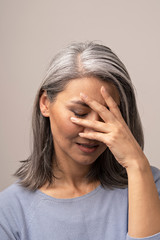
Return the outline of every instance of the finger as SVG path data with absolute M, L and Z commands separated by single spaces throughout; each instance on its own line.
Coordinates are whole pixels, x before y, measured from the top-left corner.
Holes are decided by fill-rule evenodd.
M 79 135 L 80 137 L 92 140 L 96 140 L 97 141 L 102 142 L 108 146 L 109 147 L 110 147 L 109 136 L 107 138 L 107 134 L 102 133 L 98 132 L 90 132 L 86 133 L 79 133 Z
M 103 122 L 98 121 L 94 121 L 82 119 L 77 118 L 73 117 L 69 118 L 71 119 L 71 121 L 75 123 L 84 127 L 86 127 L 94 130 L 100 132 L 107 133 L 111 131 L 111 127 L 109 130 L 109 125 L 107 128 L 107 124 Z
M 115 118 L 107 108 L 103 105 L 102 105 L 96 101 L 94 100 L 82 93 L 80 93 L 80 95 L 83 101 L 92 109 L 99 114 L 99 115 L 103 120 L 104 122 L 111 121 L 111 122 L 114 121 L 114 117 Z
M 85 138 L 93 140 L 95 140 L 105 143 L 104 139 L 105 141 L 104 134 L 103 133 L 95 132 L 89 132 L 87 133 L 79 133 L 79 136 Z
M 119 108 L 117 103 L 116 102 L 112 97 L 106 90 L 103 85 L 101 88 L 101 92 L 102 96 L 104 99 L 106 103 L 110 110 L 114 115 L 118 119 L 122 122 L 123 121 L 124 123 L 124 120 L 122 116 Z

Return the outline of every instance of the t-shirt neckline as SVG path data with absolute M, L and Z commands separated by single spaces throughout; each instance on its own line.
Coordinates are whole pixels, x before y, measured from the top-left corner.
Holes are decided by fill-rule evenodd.
M 94 195 L 101 189 L 102 189 L 102 185 L 101 184 L 97 186 L 94 190 L 90 191 L 90 192 L 78 197 L 70 198 L 56 198 L 46 194 L 47 193 L 44 193 L 40 190 L 38 189 L 36 190 L 37 194 L 41 196 L 42 198 L 43 196 L 43 199 L 54 201 L 59 202 L 74 202 L 82 200 L 90 197 Z

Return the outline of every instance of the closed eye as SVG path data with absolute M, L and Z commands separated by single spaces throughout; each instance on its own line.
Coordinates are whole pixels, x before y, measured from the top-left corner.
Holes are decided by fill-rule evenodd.
M 74 115 L 77 117 L 85 117 L 87 114 L 88 113 L 84 114 L 79 114 L 73 111 Z

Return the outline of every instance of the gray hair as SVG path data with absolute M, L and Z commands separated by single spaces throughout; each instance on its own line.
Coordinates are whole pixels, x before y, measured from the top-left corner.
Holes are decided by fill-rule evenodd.
M 39 105 L 39 99 L 45 90 L 50 101 L 54 101 L 58 93 L 62 92 L 70 81 L 73 79 L 92 76 L 96 77 L 105 82 L 109 82 L 115 85 L 119 93 L 120 99 L 120 110 L 123 117 L 135 138 L 143 150 L 144 142 L 143 133 L 140 119 L 137 108 L 133 86 L 129 75 L 124 65 L 113 51 L 108 47 L 92 42 L 86 42 L 84 43 L 74 43 L 59 52 L 52 60 L 44 80 L 37 94 L 33 111 L 32 125 L 33 131 L 33 149 L 31 154 L 28 159 L 22 161 L 22 164 L 15 174 L 20 180 L 20 184 L 32 190 L 38 189 L 47 182 L 51 184 L 56 176 L 53 175 L 53 160 L 54 148 L 52 134 L 51 132 L 49 119 L 44 117 L 41 113 Z M 122 188 L 127 186 L 128 182 L 126 171 L 116 160 L 108 148 L 97 158 L 97 159 L 92 165 L 91 170 L 87 176 L 90 181 L 99 180 L 103 186 L 114 187 L 118 187 Z

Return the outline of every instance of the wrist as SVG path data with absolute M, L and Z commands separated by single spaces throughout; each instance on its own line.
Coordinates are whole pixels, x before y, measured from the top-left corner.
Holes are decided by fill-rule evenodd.
M 137 159 L 131 162 L 133 163 L 129 165 L 126 169 L 128 176 L 132 174 L 142 173 L 142 174 L 151 170 L 150 167 L 150 165 L 148 160 L 145 155 L 143 158 Z

